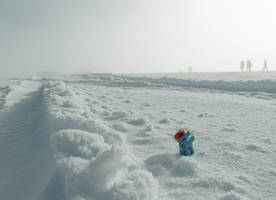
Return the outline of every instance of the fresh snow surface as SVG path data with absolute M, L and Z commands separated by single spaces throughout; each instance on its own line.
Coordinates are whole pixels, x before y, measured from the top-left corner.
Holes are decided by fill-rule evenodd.
M 139 200 L 217 199 L 226 200 L 259 199 L 274 200 L 276 195 L 276 88 L 275 73 L 234 73 L 220 73 L 220 79 L 218 73 L 192 73 L 190 74 L 156 74 L 144 75 L 130 74 L 126 75 L 102 74 L 75 75 L 43 78 L 35 77 L 24 80 L 0 81 L 0 199 L 13 200 Z M 174 133 L 183 128 L 188 129 L 196 138 L 194 143 L 195 155 L 188 157 L 181 156 L 178 152 L 178 146 L 173 137 Z

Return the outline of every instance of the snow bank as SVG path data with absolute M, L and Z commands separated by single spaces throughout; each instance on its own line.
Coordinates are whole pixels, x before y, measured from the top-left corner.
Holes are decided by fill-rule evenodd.
M 122 124 L 106 125 L 107 123 L 94 114 L 96 110 L 87 106 L 85 100 L 89 98 L 79 89 L 77 90 L 63 82 L 49 82 L 44 89 L 44 99 L 46 108 L 48 112 L 48 118 L 53 134 L 51 137 L 50 142 L 53 149 L 58 169 L 64 180 L 63 193 L 68 200 L 93 200 L 98 199 L 105 200 L 109 199 L 124 200 L 130 200 L 134 199 L 141 200 L 152 200 L 157 199 L 158 193 L 158 185 L 151 174 L 144 170 L 140 169 L 136 159 L 131 150 L 125 142 L 125 136 L 121 133 L 128 131 Z M 126 112 L 112 112 L 110 117 L 103 119 L 108 121 L 116 119 L 128 119 Z M 138 119 L 137 121 L 133 121 L 133 125 L 141 125 L 145 123 L 143 120 Z
M 35 82 L 26 80 L 9 80 L 3 81 L 4 80 L 0 81 L 0 112 L 4 107 L 7 108 L 8 108 L 18 103 L 24 99 L 28 98 L 31 93 L 37 91 L 41 85 L 39 82 Z
M 145 163 L 147 168 L 153 175 L 158 176 L 163 176 L 169 173 L 170 174 L 175 177 L 182 177 L 197 176 L 198 167 L 196 162 L 191 158 L 192 159 L 187 160 L 187 157 L 184 157 L 177 154 L 163 153 L 159 154 L 158 154 L 151 156 L 145 160 Z
M 6 101 L 5 105 L 6 107 L 10 107 L 15 104 L 19 102 L 23 99 L 27 98 L 30 93 L 33 92 L 37 91 L 40 86 L 41 88 L 41 84 L 42 83 L 25 80 L 21 82 L 19 83 L 21 84 L 12 84 L 14 85 L 10 86 L 9 91 L 6 97 Z
M 45 86 L 44 99 L 48 115 L 49 124 L 51 124 L 52 132 L 64 129 L 78 129 L 99 134 L 102 135 L 107 143 L 120 143 L 124 141 L 122 135 L 117 131 L 105 125 L 103 121 L 99 120 L 97 116 L 93 113 L 93 109 L 89 108 L 86 104 L 85 99 L 87 99 L 84 94 L 81 93 L 81 91 L 69 86 L 63 82 L 50 82 Z M 114 115 L 118 116 L 118 114 L 122 117 L 122 113 L 115 113 Z
M 81 96 L 76 94 L 73 89 L 67 85 L 63 82 L 58 82 L 50 81 L 44 87 L 44 104 L 47 110 L 48 116 L 49 124 L 51 124 L 52 130 L 54 132 L 58 130 L 70 128 L 80 128 L 86 121 L 85 112 L 89 109 L 85 105 Z
M 152 174 L 143 170 L 135 170 L 131 172 L 130 172 L 124 179 L 112 188 L 112 199 L 117 200 L 144 200 L 142 199 L 150 200 L 154 200 L 158 199 L 158 190 L 159 190 L 157 181 L 153 178 Z
M 1 86 L 0 89 L 0 109 L 1 111 L 4 106 L 6 101 L 6 97 L 11 90 L 12 90 L 11 86 L 7 85 L 8 86 Z
M 83 199 L 87 200 L 98 199 L 131 200 L 135 199 L 140 200 L 152 200 L 157 199 L 158 189 L 157 183 L 150 173 L 143 170 L 135 170 L 135 157 L 131 154 L 129 149 L 125 146 L 112 146 L 104 143 L 103 137 L 99 135 L 78 130 L 67 129 L 59 131 L 51 136 L 51 143 L 56 153 L 57 164 L 59 169 L 65 180 L 64 193 L 68 200 Z
M 96 157 L 96 155 L 102 151 L 103 151 L 108 148 L 107 147 L 106 143 L 104 143 L 104 138 L 101 136 L 97 134 L 89 133 L 84 131 L 71 129 L 66 129 L 68 130 L 62 130 L 57 132 L 53 135 L 51 137 L 51 143 L 55 151 L 67 154 L 67 156 L 79 157 L 87 159 L 91 159 L 92 157 Z
M 195 176 L 199 175 L 197 173 L 198 168 L 197 163 L 193 160 L 192 159 L 188 160 L 187 161 L 186 157 L 183 157 L 177 161 L 173 167 L 171 174 L 176 177 L 184 177 L 191 176 Z

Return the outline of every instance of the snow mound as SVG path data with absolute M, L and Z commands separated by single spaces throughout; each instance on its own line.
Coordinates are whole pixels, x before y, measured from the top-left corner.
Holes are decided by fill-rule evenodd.
M 98 120 L 94 120 L 90 119 L 92 120 L 87 120 L 83 127 L 90 132 L 98 133 L 99 134 L 104 137 L 106 143 L 115 145 L 124 143 L 125 139 L 122 134 L 114 129 L 111 128 L 104 124 L 102 121 Z
M 76 93 L 72 87 L 68 86 L 62 81 L 55 82 L 50 80 L 44 87 L 44 104 L 47 110 L 48 118 L 49 122 L 52 126 L 54 132 L 58 130 L 65 129 L 80 129 L 86 121 L 87 116 L 85 115 L 88 109 L 84 103 L 83 95 Z
M 112 199 L 115 200 L 154 200 L 158 199 L 158 185 L 156 181 L 153 177 L 152 174 L 143 170 L 135 170 L 131 172 L 123 179 L 123 181 L 115 185 L 112 189 Z
M 151 156 L 144 161 L 148 170 L 154 175 L 156 176 L 165 174 L 169 168 L 170 169 L 173 168 L 174 164 L 176 163 L 178 158 L 177 158 L 176 154 L 164 153 L 160 153 L 162 154 L 158 154 Z
M 152 190 L 148 190 L 144 195 L 140 194 L 147 188 L 156 187 L 156 184 L 153 184 L 154 180 L 148 174 L 141 176 L 142 172 L 137 175 L 133 175 L 129 174 L 128 170 L 131 166 L 134 160 L 128 153 L 126 155 L 127 149 L 117 147 L 113 147 L 100 153 L 94 159 L 84 159 L 80 157 L 60 157 L 57 161 L 58 166 L 65 179 L 64 191 L 66 198 L 70 200 L 79 199 L 91 200 L 94 199 L 101 199 L 105 200 L 114 198 L 115 199 L 119 199 L 123 196 L 123 199 L 144 199 L 151 199 L 154 195 Z M 133 189 L 129 194 L 126 194 L 125 188 Z M 133 187 L 133 184 L 138 187 L 136 191 Z
M 152 156 L 145 160 L 145 163 L 148 170 L 155 176 L 162 176 L 166 174 L 171 174 L 171 176 L 178 177 L 187 177 L 198 176 L 198 166 L 196 162 L 191 158 L 187 159 L 187 157 L 184 157 L 179 155 L 166 153 L 161 153 L 163 154 L 157 154 Z
M 25 80 L 18 82 L 10 82 L 7 86 L 1 87 L 0 88 L 0 109 L 2 103 L 2 107 L 10 107 L 14 105 L 24 99 L 28 98 L 30 94 L 37 91 L 41 86 L 42 85 L 38 82 L 36 82 Z
M 54 133 L 50 138 L 50 142 L 53 149 L 56 160 L 57 167 L 64 180 L 63 188 L 63 192 L 67 200 L 91 200 L 100 199 L 104 200 L 113 199 L 120 199 L 125 200 L 129 199 L 146 200 L 157 199 L 157 193 L 158 186 L 150 172 L 143 170 L 136 170 L 138 164 L 135 157 L 125 142 L 125 137 L 121 134 L 128 131 L 123 125 L 118 123 L 111 124 L 107 121 L 127 118 L 127 113 L 122 111 L 112 112 L 109 118 L 102 119 L 94 116 L 98 109 L 86 108 L 87 98 L 81 91 L 77 91 L 63 82 L 49 82 L 44 89 L 44 99 L 46 107 L 48 111 L 48 120 Z M 144 124 L 143 118 L 132 122 L 137 125 Z M 99 98 L 106 99 L 103 94 Z
M 49 123 L 50 123 L 54 132 L 64 129 L 78 129 L 99 134 L 103 136 L 105 140 L 105 142 L 110 143 L 122 142 L 123 140 L 120 134 L 115 130 L 109 127 L 102 121 L 97 117 L 95 117 L 95 112 L 98 112 L 93 108 L 86 106 L 86 101 L 87 97 L 85 95 L 79 88 L 75 88 L 61 81 L 49 81 L 44 88 L 44 104 L 46 105 Z M 116 118 L 126 116 L 126 113 L 122 112 L 114 112 L 112 116 Z
M 199 175 L 197 173 L 198 168 L 197 164 L 193 159 L 189 159 L 189 160 L 185 157 L 183 157 L 179 159 L 173 168 L 171 172 L 173 176 L 178 177 L 187 177 Z
M 51 144 L 53 148 L 56 152 L 62 152 L 66 154 L 69 156 L 79 157 L 87 159 L 94 157 L 99 153 L 104 150 L 108 148 L 108 144 L 104 143 L 104 138 L 101 136 L 97 134 L 91 133 L 85 131 L 70 129 L 66 129 L 68 130 L 62 130 L 57 132 L 53 135 L 51 137 Z
M 89 168 L 91 180 L 96 180 L 93 184 L 95 189 L 99 190 L 99 191 L 111 188 L 111 186 L 119 180 L 120 180 L 120 176 L 127 172 L 127 168 L 132 165 L 134 161 L 133 157 L 126 153 L 128 150 L 124 147 L 117 147 L 113 146 L 111 149 L 102 153 L 95 159 L 90 161 Z
M 5 99 L 8 94 L 12 89 L 11 86 L 7 85 L 8 86 L 4 86 L 0 87 L 0 111 L 2 108 L 2 106 L 3 108 L 6 101 Z

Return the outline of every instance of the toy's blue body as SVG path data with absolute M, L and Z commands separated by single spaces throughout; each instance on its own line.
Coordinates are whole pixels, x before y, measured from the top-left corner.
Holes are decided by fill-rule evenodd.
M 179 150 L 182 155 L 186 156 L 190 156 L 194 154 L 193 144 L 192 144 L 195 138 L 193 137 L 195 136 L 191 136 L 190 138 L 190 133 L 188 130 L 187 133 L 182 135 L 180 138 L 179 143 Z

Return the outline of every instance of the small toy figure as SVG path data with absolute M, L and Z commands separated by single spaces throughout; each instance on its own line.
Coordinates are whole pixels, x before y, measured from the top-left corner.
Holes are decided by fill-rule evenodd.
M 182 155 L 186 156 L 190 156 L 194 154 L 193 144 L 192 144 L 195 139 L 195 137 L 193 136 L 190 137 L 190 132 L 183 129 L 179 131 L 174 135 L 175 140 L 179 143 L 179 151 Z

